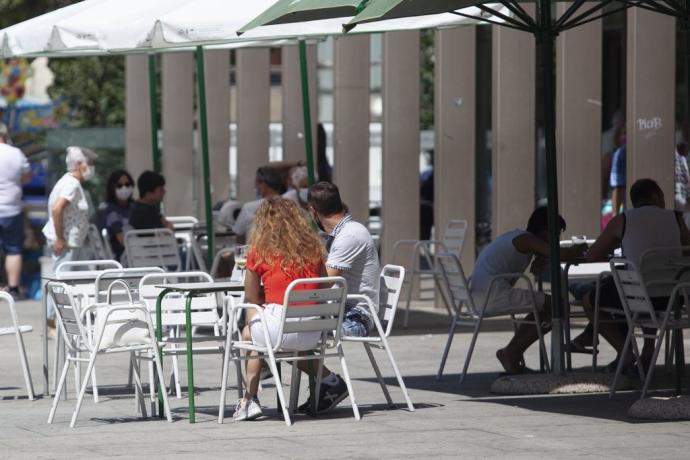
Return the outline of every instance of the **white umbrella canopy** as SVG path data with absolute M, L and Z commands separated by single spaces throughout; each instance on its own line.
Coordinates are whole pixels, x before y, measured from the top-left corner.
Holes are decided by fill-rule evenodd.
M 0 57 L 4 58 L 22 55 L 29 55 L 40 52 L 45 50 L 46 46 L 49 41 L 52 30 L 52 25 L 60 20 L 97 6 L 109 0 L 86 0 L 81 2 L 64 7 L 22 22 L 0 30 L 0 38 L 2 41 L 2 48 L 0 52 Z

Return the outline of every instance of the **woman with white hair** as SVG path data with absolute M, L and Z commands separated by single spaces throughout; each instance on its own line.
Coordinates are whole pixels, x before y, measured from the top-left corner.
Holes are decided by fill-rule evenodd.
M 62 262 L 79 259 L 79 251 L 87 237 L 89 222 L 89 205 L 81 184 L 95 176 L 94 162 L 97 156 L 94 152 L 86 148 L 72 146 L 67 148 L 66 159 L 67 172 L 60 178 L 51 191 L 48 202 L 48 211 L 49 219 L 42 231 L 46 238 L 48 247 L 53 257 L 55 268 Z M 49 334 L 54 336 L 54 312 L 49 306 Z

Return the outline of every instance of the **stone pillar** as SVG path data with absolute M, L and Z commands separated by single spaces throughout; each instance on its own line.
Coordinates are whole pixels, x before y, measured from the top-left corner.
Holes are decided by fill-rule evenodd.
M 193 132 L 194 128 L 194 96 L 195 92 L 194 77 L 194 55 L 190 52 L 168 53 L 162 55 L 162 125 L 163 137 L 162 160 L 162 171 L 166 181 L 165 214 L 170 216 L 197 215 L 195 203 L 194 154 Z
M 237 181 L 238 199 L 242 201 L 249 201 L 256 199 L 255 184 L 255 175 L 257 168 L 268 163 L 270 108 L 270 60 L 269 49 L 265 48 L 237 50 L 237 125 L 238 177 Z
M 601 204 L 600 189 L 596 187 L 597 179 L 601 175 L 602 159 L 601 155 L 602 43 L 602 24 L 600 19 L 558 35 L 557 44 L 557 110 L 557 140 L 559 195 L 559 209 L 561 214 L 567 221 L 567 235 L 585 235 L 593 239 L 600 234 L 600 208 Z M 561 15 L 565 8 L 564 3 L 558 3 Z
M 125 167 L 135 180 L 145 170 L 152 170 L 153 166 L 152 153 L 148 77 L 148 57 L 144 55 L 127 55 L 125 59 L 125 86 L 126 90 L 125 97 L 125 124 L 126 134 Z
M 283 129 L 282 133 L 283 145 L 283 159 L 287 161 L 297 161 L 306 159 L 304 131 L 303 106 L 301 82 L 299 50 L 298 45 L 282 47 L 282 119 Z M 317 52 L 316 45 L 307 45 L 307 62 L 309 86 L 314 155 L 316 155 L 316 128 L 318 120 L 317 75 Z
M 435 108 L 434 208 L 435 232 L 436 239 L 441 239 L 446 223 L 452 219 L 466 219 L 469 225 L 462 257 L 463 267 L 468 274 L 472 271 L 475 255 L 475 209 L 476 107 L 476 28 L 472 26 L 436 31 Z
M 229 195 L 229 175 L 230 111 L 230 52 L 226 50 L 217 50 L 213 51 L 205 51 L 205 69 L 207 102 L 207 110 L 209 145 L 210 176 L 213 202 L 227 199 Z M 200 163 L 199 170 L 203 171 Z
M 366 223 L 369 212 L 369 147 L 370 99 L 370 42 L 367 34 L 336 38 L 334 48 L 334 63 L 334 181 L 339 187 L 342 199 L 347 203 L 355 220 Z
M 493 56 L 492 77 L 493 81 L 492 108 L 492 204 L 492 232 L 493 238 L 512 228 L 524 228 L 535 204 L 535 44 L 533 35 L 499 26 L 493 26 Z
M 419 168 L 420 146 L 419 111 L 420 89 L 420 75 L 419 32 L 415 31 L 385 33 L 383 39 L 383 130 L 382 137 L 383 157 L 382 208 L 383 230 L 381 238 L 381 259 L 383 263 L 391 262 L 393 244 L 400 239 L 419 239 Z M 408 257 L 402 260 L 407 263 Z
M 626 116 L 627 148 L 627 190 L 639 178 L 651 178 L 656 180 L 664 192 L 668 209 L 673 207 L 674 181 L 675 122 L 675 100 L 676 54 L 675 50 L 676 26 L 674 18 L 632 7 L 627 13 L 627 112 Z M 626 205 L 631 207 L 628 194 Z

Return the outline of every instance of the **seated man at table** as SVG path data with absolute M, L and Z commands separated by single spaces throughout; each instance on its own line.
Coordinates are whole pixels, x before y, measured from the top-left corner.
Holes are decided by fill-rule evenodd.
M 641 255 L 649 249 L 690 245 L 690 234 L 681 214 L 665 209 L 665 200 L 663 192 L 656 182 L 651 179 L 639 179 L 631 186 L 630 197 L 633 208 L 627 210 L 610 221 L 602 233 L 587 251 L 586 259 L 592 262 L 606 260 L 615 249 L 621 247 L 623 256 L 632 262 L 639 269 Z M 618 352 L 618 358 L 606 368 L 614 371 L 624 345 L 626 333 L 626 328 L 614 323 L 600 321 L 599 332 Z M 612 278 L 607 278 L 602 282 L 600 296 L 600 305 L 610 308 L 622 308 L 616 287 Z M 583 297 L 583 306 L 591 321 L 594 315 L 595 293 L 593 289 Z M 654 344 L 654 339 L 645 339 L 641 357 L 645 365 L 651 360 Z M 665 309 L 668 301 L 668 297 L 651 297 L 655 309 Z M 633 364 L 634 356 L 630 353 L 624 359 L 626 368 Z M 609 314 L 601 312 L 600 319 L 611 319 Z
M 172 230 L 172 224 L 165 219 L 161 212 L 160 207 L 166 192 L 165 187 L 166 182 L 163 176 L 155 172 L 149 171 L 144 171 L 137 180 L 137 185 L 140 194 L 140 198 L 132 203 L 129 216 L 129 224 L 133 229 L 140 230 L 145 230 L 159 228 L 167 228 Z
M 470 282 L 470 287 L 476 308 L 482 308 L 486 299 L 486 315 L 492 315 L 510 311 L 520 307 L 529 307 L 532 303 L 530 290 L 514 287 L 508 280 L 498 281 L 490 293 L 487 292 L 492 279 L 499 274 L 522 273 L 532 264 L 532 271 L 536 272 L 545 266 L 545 262 L 549 255 L 547 207 L 539 207 L 531 215 L 525 230 L 517 229 L 506 232 L 495 239 L 479 254 Z M 526 349 L 538 339 L 538 332 L 534 324 L 521 324 L 514 336 L 506 347 L 498 350 L 496 356 L 507 373 L 520 373 L 525 370 L 520 364 Z M 542 333 L 548 332 L 551 306 L 550 297 L 540 292 L 534 292 L 536 303 L 542 325 Z M 584 245 L 561 249 L 561 260 L 572 260 L 583 253 Z M 564 219 L 559 216 L 560 231 L 565 230 L 566 224 Z M 529 314 L 525 320 L 533 320 L 533 314 Z

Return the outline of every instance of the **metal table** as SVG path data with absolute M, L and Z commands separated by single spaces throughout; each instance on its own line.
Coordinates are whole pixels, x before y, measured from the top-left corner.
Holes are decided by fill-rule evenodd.
M 190 423 L 195 423 L 195 406 L 193 366 L 192 334 L 191 327 L 191 305 L 193 297 L 204 294 L 235 291 L 236 292 L 244 290 L 244 284 L 240 282 L 234 282 L 197 283 L 183 283 L 159 285 L 155 287 L 162 289 L 157 299 L 156 306 L 156 339 L 159 344 L 162 340 L 162 315 L 161 306 L 163 298 L 171 292 L 178 292 L 186 295 L 185 312 L 185 330 L 188 384 L 188 410 Z M 163 414 L 162 403 L 162 393 L 163 389 L 158 388 L 159 414 Z

